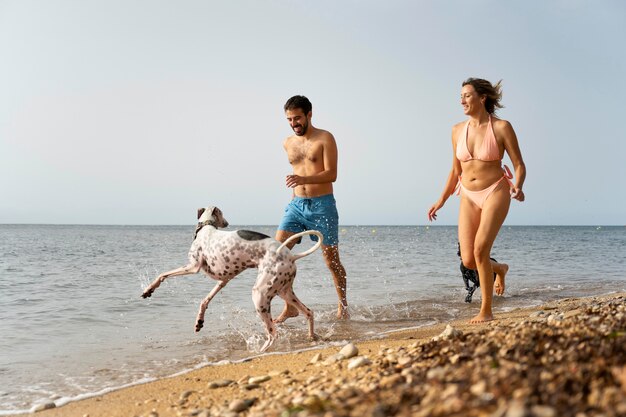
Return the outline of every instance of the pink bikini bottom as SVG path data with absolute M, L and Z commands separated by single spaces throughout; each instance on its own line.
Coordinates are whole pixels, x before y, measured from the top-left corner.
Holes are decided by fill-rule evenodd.
M 464 195 L 481 209 L 482 209 L 484 204 L 487 199 L 493 192 L 502 181 L 505 180 L 508 182 L 511 187 L 513 187 L 513 184 L 511 180 L 513 176 L 509 168 L 505 164 L 503 168 L 504 175 L 497 181 L 490 186 L 482 190 L 478 191 L 471 191 L 464 187 L 461 182 L 461 177 L 459 177 L 459 181 L 457 185 L 457 196 L 461 193 Z

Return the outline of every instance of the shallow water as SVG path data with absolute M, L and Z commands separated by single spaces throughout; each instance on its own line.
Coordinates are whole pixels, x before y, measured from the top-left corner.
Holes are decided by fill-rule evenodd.
M 198 305 L 215 283 L 201 274 L 168 279 L 148 301 L 140 298 L 143 288 L 161 272 L 184 265 L 194 227 L 166 226 L 78 226 L 0 225 L 0 414 L 28 410 L 35 403 L 54 399 L 58 404 L 125 385 L 169 375 L 223 360 L 235 360 L 255 355 L 265 339 L 263 329 L 254 312 L 250 294 L 256 275 L 254 270 L 245 271 L 216 296 L 207 309 L 205 326 L 199 334 L 193 331 Z M 327 340 L 314 343 L 307 341 L 305 319 L 292 319 L 279 329 L 279 338 L 271 351 L 292 351 L 365 338 L 401 328 L 423 326 L 475 314 L 481 298 L 477 291 L 471 304 L 463 302 L 466 293 L 458 267 L 455 227 L 428 227 L 352 226 L 340 228 L 340 254 L 348 275 L 348 294 L 352 319 L 346 323 L 334 320 L 337 300 L 332 281 L 319 252 L 298 261 L 298 273 L 294 289 L 303 302 L 315 311 L 317 332 Z M 626 227 L 503 227 L 491 255 L 510 264 L 506 296 L 494 299 L 495 312 L 543 303 L 558 298 L 595 295 L 626 291 Z M 247 225 L 245 228 L 273 235 L 275 227 Z M 274 300 L 274 315 L 282 309 L 282 300 Z M 307 241 L 293 249 L 298 253 L 312 244 Z

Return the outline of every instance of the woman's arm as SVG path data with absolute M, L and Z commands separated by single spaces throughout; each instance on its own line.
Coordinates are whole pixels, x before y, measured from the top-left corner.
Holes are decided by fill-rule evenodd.
M 519 146 L 516 134 L 511 124 L 507 121 L 502 121 L 501 128 L 501 133 L 505 150 L 509 156 L 513 165 L 515 173 L 515 182 L 511 194 L 512 197 L 520 201 L 524 201 L 525 197 L 523 190 L 523 186 L 526 178 L 526 169 Z
M 452 167 L 445 184 L 444 189 L 439 199 L 428 211 L 428 217 L 429 221 L 436 220 L 437 216 L 436 212 L 443 207 L 448 198 L 454 193 L 462 171 L 460 162 L 456 157 L 456 142 L 457 124 L 452 131 L 452 148 L 453 152 L 452 159 Z

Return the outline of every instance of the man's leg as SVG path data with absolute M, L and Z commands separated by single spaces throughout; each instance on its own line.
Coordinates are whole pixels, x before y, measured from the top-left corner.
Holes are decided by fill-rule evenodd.
M 340 319 L 348 319 L 349 317 L 347 298 L 346 294 L 347 290 L 346 286 L 347 284 L 346 273 L 345 269 L 341 263 L 339 255 L 339 250 L 337 245 L 333 246 L 322 245 L 323 256 L 327 266 L 332 274 L 339 301 L 338 305 L 337 318 Z
M 296 307 L 285 302 L 285 306 L 281 314 L 277 318 L 273 320 L 275 324 L 276 323 L 281 323 L 289 318 L 298 316 L 299 313 Z M 275 239 L 281 243 L 287 240 L 291 236 L 295 234 L 294 232 L 290 232 L 283 230 L 278 230 L 275 235 Z M 296 243 L 297 238 L 286 246 L 291 250 Z

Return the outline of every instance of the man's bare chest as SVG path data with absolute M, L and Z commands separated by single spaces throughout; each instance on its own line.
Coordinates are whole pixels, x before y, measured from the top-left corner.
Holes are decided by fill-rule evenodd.
M 321 144 L 313 143 L 305 143 L 301 144 L 297 143 L 294 143 L 289 145 L 287 151 L 289 161 L 292 165 L 312 163 L 316 163 L 322 160 L 323 154 L 323 147 Z

